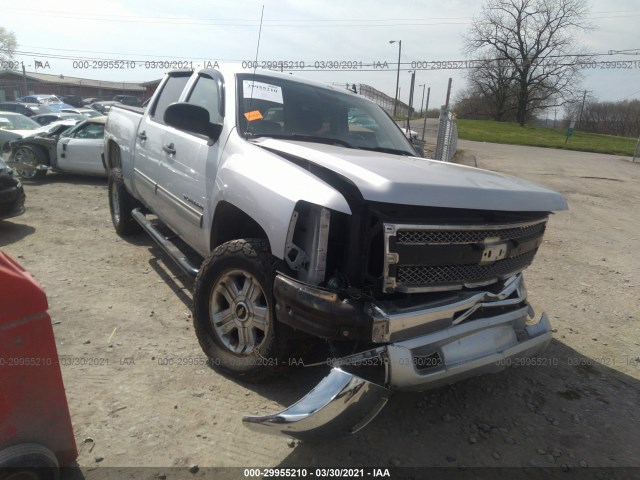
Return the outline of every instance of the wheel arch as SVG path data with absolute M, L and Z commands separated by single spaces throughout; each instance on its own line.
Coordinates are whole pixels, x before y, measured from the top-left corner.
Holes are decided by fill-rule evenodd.
M 269 244 L 270 250 L 271 247 L 267 233 L 251 216 L 236 206 L 226 201 L 220 201 L 216 207 L 212 223 L 210 235 L 210 252 L 220 245 L 228 241 L 246 238 L 258 238 L 266 240 Z
M 41 154 L 46 161 L 48 165 L 51 165 L 51 159 L 50 154 L 48 150 L 45 146 L 35 143 L 24 143 L 17 146 L 17 149 L 27 147 Z
M 119 146 L 113 139 L 109 139 L 105 145 L 105 160 L 108 171 L 114 168 L 122 168 L 122 164 L 120 150 Z

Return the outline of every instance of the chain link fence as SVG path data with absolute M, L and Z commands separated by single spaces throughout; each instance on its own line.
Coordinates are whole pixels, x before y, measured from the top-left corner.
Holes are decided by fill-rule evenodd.
M 457 131 L 457 125 L 451 112 L 444 106 L 442 106 L 440 112 L 438 131 L 436 141 L 436 148 L 433 158 L 440 161 L 451 162 L 456 153 L 458 136 Z
M 633 157 L 632 161 L 635 163 L 637 159 L 640 163 L 640 137 L 639 137 L 636 143 L 636 147 L 635 148 Z
M 333 83 L 333 85 L 340 86 L 344 86 L 346 89 L 358 94 L 374 102 L 384 109 L 389 115 L 393 116 L 394 112 L 395 97 L 391 97 L 369 85 L 365 84 Z M 398 101 L 396 112 L 396 116 L 403 117 L 407 117 L 408 105 L 400 101 Z

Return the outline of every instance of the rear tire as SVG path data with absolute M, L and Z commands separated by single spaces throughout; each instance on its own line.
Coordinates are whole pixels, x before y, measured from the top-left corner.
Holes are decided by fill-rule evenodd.
M 276 321 L 273 285 L 276 269 L 280 261 L 271 254 L 268 242 L 262 239 L 242 239 L 227 242 L 216 248 L 203 264 L 195 281 L 193 301 L 194 315 L 194 328 L 201 347 L 210 360 L 212 365 L 236 377 L 251 381 L 261 380 L 273 373 L 281 366 L 287 350 L 287 329 Z
M 142 229 L 132 216 L 131 211 L 136 208 L 142 207 L 141 203 L 137 200 L 128 192 L 124 183 L 122 171 L 120 168 L 114 168 L 109 172 L 108 183 L 109 204 L 112 222 L 117 234 L 123 237 L 130 236 L 141 231 Z
M 40 149 L 27 145 L 18 147 L 14 156 L 14 160 L 23 164 L 25 166 L 16 167 L 16 171 L 22 179 L 32 180 L 41 179 L 45 177 L 48 171 L 37 169 L 37 166 L 47 164 L 47 160 L 44 153 Z

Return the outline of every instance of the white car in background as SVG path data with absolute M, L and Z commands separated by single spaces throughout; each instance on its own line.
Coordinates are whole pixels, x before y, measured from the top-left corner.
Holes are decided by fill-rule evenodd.
M 12 112 L 0 112 L 0 153 L 3 153 L 5 144 L 12 140 L 20 138 L 41 127 L 39 124 L 27 117 L 21 114 Z
M 44 177 L 49 169 L 62 172 L 101 176 L 107 176 L 102 157 L 104 128 L 106 117 L 97 117 L 92 119 L 80 120 L 70 119 L 53 123 L 35 131 L 31 134 L 9 142 L 7 150 L 9 154 L 8 163 L 13 166 L 20 177 L 24 179 L 34 180 Z
M 86 117 L 91 118 L 102 116 L 103 115 L 99 112 L 91 108 L 74 108 L 70 109 L 64 109 L 60 110 L 60 113 L 71 113 L 80 114 Z
M 57 143 L 57 159 L 55 169 L 65 172 L 107 177 L 107 171 L 103 160 L 104 140 L 104 129 L 107 116 L 103 116 L 88 119 L 78 124 L 70 130 L 64 132 Z

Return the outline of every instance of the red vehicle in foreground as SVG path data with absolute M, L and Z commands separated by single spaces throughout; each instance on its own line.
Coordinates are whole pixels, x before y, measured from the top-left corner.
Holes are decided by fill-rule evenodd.
M 0 478 L 23 478 L 54 479 L 58 477 L 58 467 L 70 465 L 78 456 L 58 359 L 57 351 L 50 317 L 47 312 L 48 305 L 46 295 L 30 274 L 6 254 L 0 253 Z

